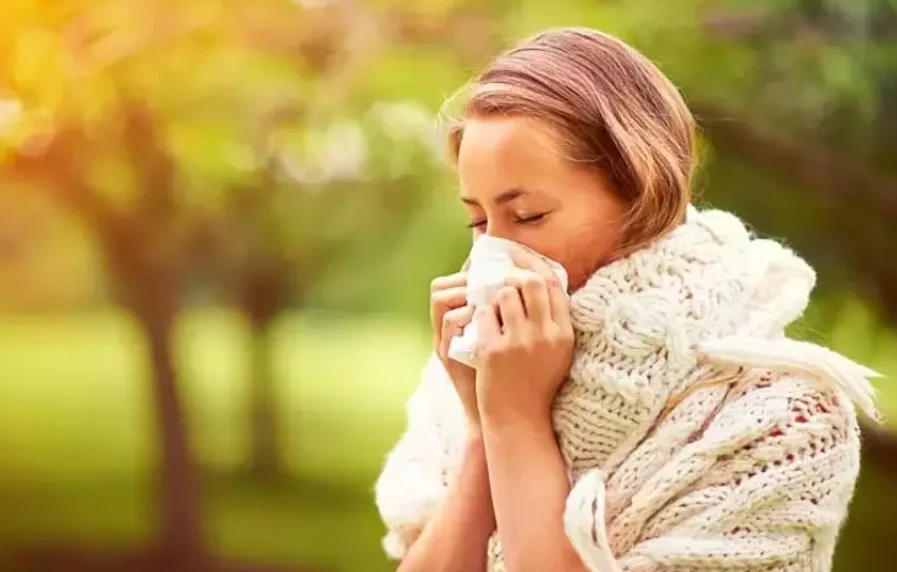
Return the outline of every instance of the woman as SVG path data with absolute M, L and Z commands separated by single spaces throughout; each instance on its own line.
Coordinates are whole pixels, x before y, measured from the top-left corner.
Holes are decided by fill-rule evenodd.
M 497 58 L 473 85 L 465 111 L 451 137 L 460 183 L 460 197 L 475 233 L 504 237 L 562 263 L 570 276 L 570 298 L 541 260 L 520 248 L 514 260 L 526 273 L 499 291 L 492 306 L 478 310 L 480 362 L 475 370 L 446 358 L 447 342 L 473 318 L 465 303 L 465 273 L 437 279 L 431 284 L 435 355 L 408 406 L 408 428 L 390 455 L 377 485 L 377 503 L 390 532 L 383 545 L 404 571 L 625 571 L 744 570 L 827 571 L 859 470 L 859 436 L 853 400 L 874 416 L 869 370 L 823 348 L 785 338 L 783 328 L 802 313 L 816 278 L 810 266 L 775 242 L 755 239 L 734 216 L 718 211 L 699 212 L 689 206 L 695 151 L 694 121 L 676 89 L 647 59 L 617 39 L 591 30 L 565 29 L 542 33 Z

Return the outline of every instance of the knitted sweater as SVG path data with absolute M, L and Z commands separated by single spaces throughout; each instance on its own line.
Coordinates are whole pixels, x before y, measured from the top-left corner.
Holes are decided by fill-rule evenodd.
M 577 341 L 570 373 L 554 401 L 552 422 L 571 483 L 563 525 L 570 541 L 590 571 L 650 572 L 716 570 L 815 572 L 829 571 L 837 535 L 844 520 L 859 470 L 859 434 L 854 402 L 875 417 L 870 379 L 876 373 L 820 346 L 786 338 L 782 330 L 803 313 L 816 278 L 810 266 L 776 242 L 755 238 L 735 216 L 724 212 L 689 210 L 687 222 L 654 244 L 601 268 L 570 298 Z M 430 358 L 421 383 L 408 402 L 408 427 L 389 455 L 376 486 L 376 502 L 388 530 L 383 546 L 390 557 L 401 558 L 418 530 L 437 509 L 461 457 L 465 431 L 462 407 L 439 360 Z M 505 571 L 498 533 L 491 539 L 487 559 L 490 572 Z

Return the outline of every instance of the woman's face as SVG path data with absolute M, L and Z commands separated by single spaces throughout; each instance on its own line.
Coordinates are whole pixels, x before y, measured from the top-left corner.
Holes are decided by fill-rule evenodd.
M 458 160 L 460 198 L 468 213 L 475 236 L 483 233 L 515 241 L 563 264 L 569 275 L 571 290 L 580 287 L 594 271 L 609 261 L 621 241 L 624 206 L 593 167 L 576 164 L 565 156 L 554 131 L 536 121 L 522 117 L 498 116 L 466 120 Z

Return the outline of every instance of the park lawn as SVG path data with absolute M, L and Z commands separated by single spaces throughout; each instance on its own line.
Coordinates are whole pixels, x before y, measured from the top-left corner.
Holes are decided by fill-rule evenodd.
M 329 318 L 287 316 L 277 327 L 272 352 L 284 440 L 284 455 L 295 482 L 271 487 L 258 486 L 236 476 L 245 465 L 248 362 L 245 329 L 236 314 L 220 311 L 196 311 L 186 315 L 177 344 L 196 449 L 212 475 L 207 483 L 212 542 L 227 554 L 284 562 L 319 562 L 347 570 L 389 570 L 378 544 L 382 529 L 373 506 L 371 488 L 385 453 L 403 426 L 403 403 L 415 384 L 428 346 L 426 333 L 414 326 L 384 319 L 347 322 Z M 87 316 L 8 319 L 0 323 L 0 510 L 0 545 L 63 538 L 105 544 L 139 542 L 148 532 L 152 499 L 147 485 L 154 453 L 147 375 L 140 336 L 124 315 L 111 311 Z
M 287 315 L 277 326 L 272 353 L 284 437 L 284 455 L 294 479 L 275 486 L 259 486 L 239 476 L 245 463 L 248 362 L 245 327 L 236 314 L 215 309 L 187 313 L 176 344 L 184 379 L 184 391 L 197 449 L 209 473 L 205 486 L 211 542 L 224 554 L 273 562 L 326 564 L 347 572 L 391 570 L 378 545 L 383 530 L 373 506 L 371 488 L 384 454 L 403 426 L 403 402 L 413 388 L 428 345 L 427 335 L 418 326 L 387 319 L 343 320 L 332 317 Z M 71 539 L 90 545 L 136 544 L 147 537 L 151 519 L 150 472 L 154 451 L 147 375 L 140 336 L 124 314 L 110 311 L 85 316 L 5 319 L 0 326 L 0 546 Z M 839 556 L 840 569 L 875 569 L 877 552 L 868 550 L 867 540 L 889 535 L 897 505 L 893 478 L 872 471 L 866 470 Z M 885 393 L 884 409 L 894 412 L 894 390 Z

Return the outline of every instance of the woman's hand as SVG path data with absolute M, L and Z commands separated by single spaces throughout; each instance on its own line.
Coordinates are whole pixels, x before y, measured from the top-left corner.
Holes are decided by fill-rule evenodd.
M 449 358 L 447 352 L 450 340 L 470 322 L 472 311 L 466 308 L 466 276 L 463 270 L 459 273 L 435 279 L 431 286 L 431 318 L 433 326 L 434 346 L 457 391 L 468 418 L 468 434 L 459 465 L 452 473 L 447 489 L 438 509 L 413 537 L 406 537 L 406 541 L 413 543 L 398 568 L 398 572 L 422 572 L 445 571 L 486 572 L 488 542 L 496 527 L 483 437 L 479 422 L 474 370 Z M 419 478 L 413 469 L 407 476 L 413 479 Z
M 477 390 L 481 415 L 491 423 L 501 425 L 525 421 L 549 421 L 552 402 L 568 372 L 572 358 L 574 337 L 568 297 L 556 275 L 539 257 L 521 249 L 514 251 L 514 261 L 522 270 L 496 293 L 494 305 L 479 310 L 478 323 L 479 354 L 482 360 L 478 370 Z
M 434 279 L 431 284 L 431 320 L 434 337 L 434 349 L 437 353 L 454 385 L 464 408 L 470 429 L 478 431 L 480 426 L 475 381 L 476 377 L 475 370 L 448 357 L 447 352 L 452 337 L 461 334 L 462 330 L 472 320 L 473 310 L 467 306 L 466 294 L 467 274 L 463 271 L 458 273 Z
M 574 338 L 568 298 L 556 276 L 539 258 L 521 251 L 514 259 L 522 271 L 510 280 L 510 286 L 501 289 L 489 311 L 478 316 L 481 363 L 477 370 L 477 388 L 493 506 L 507 570 L 548 570 L 568 572 L 585 572 L 585 568 L 566 536 L 563 526 L 563 514 L 570 487 L 566 468 L 552 429 L 550 411 L 556 394 L 567 375 L 572 357 Z

